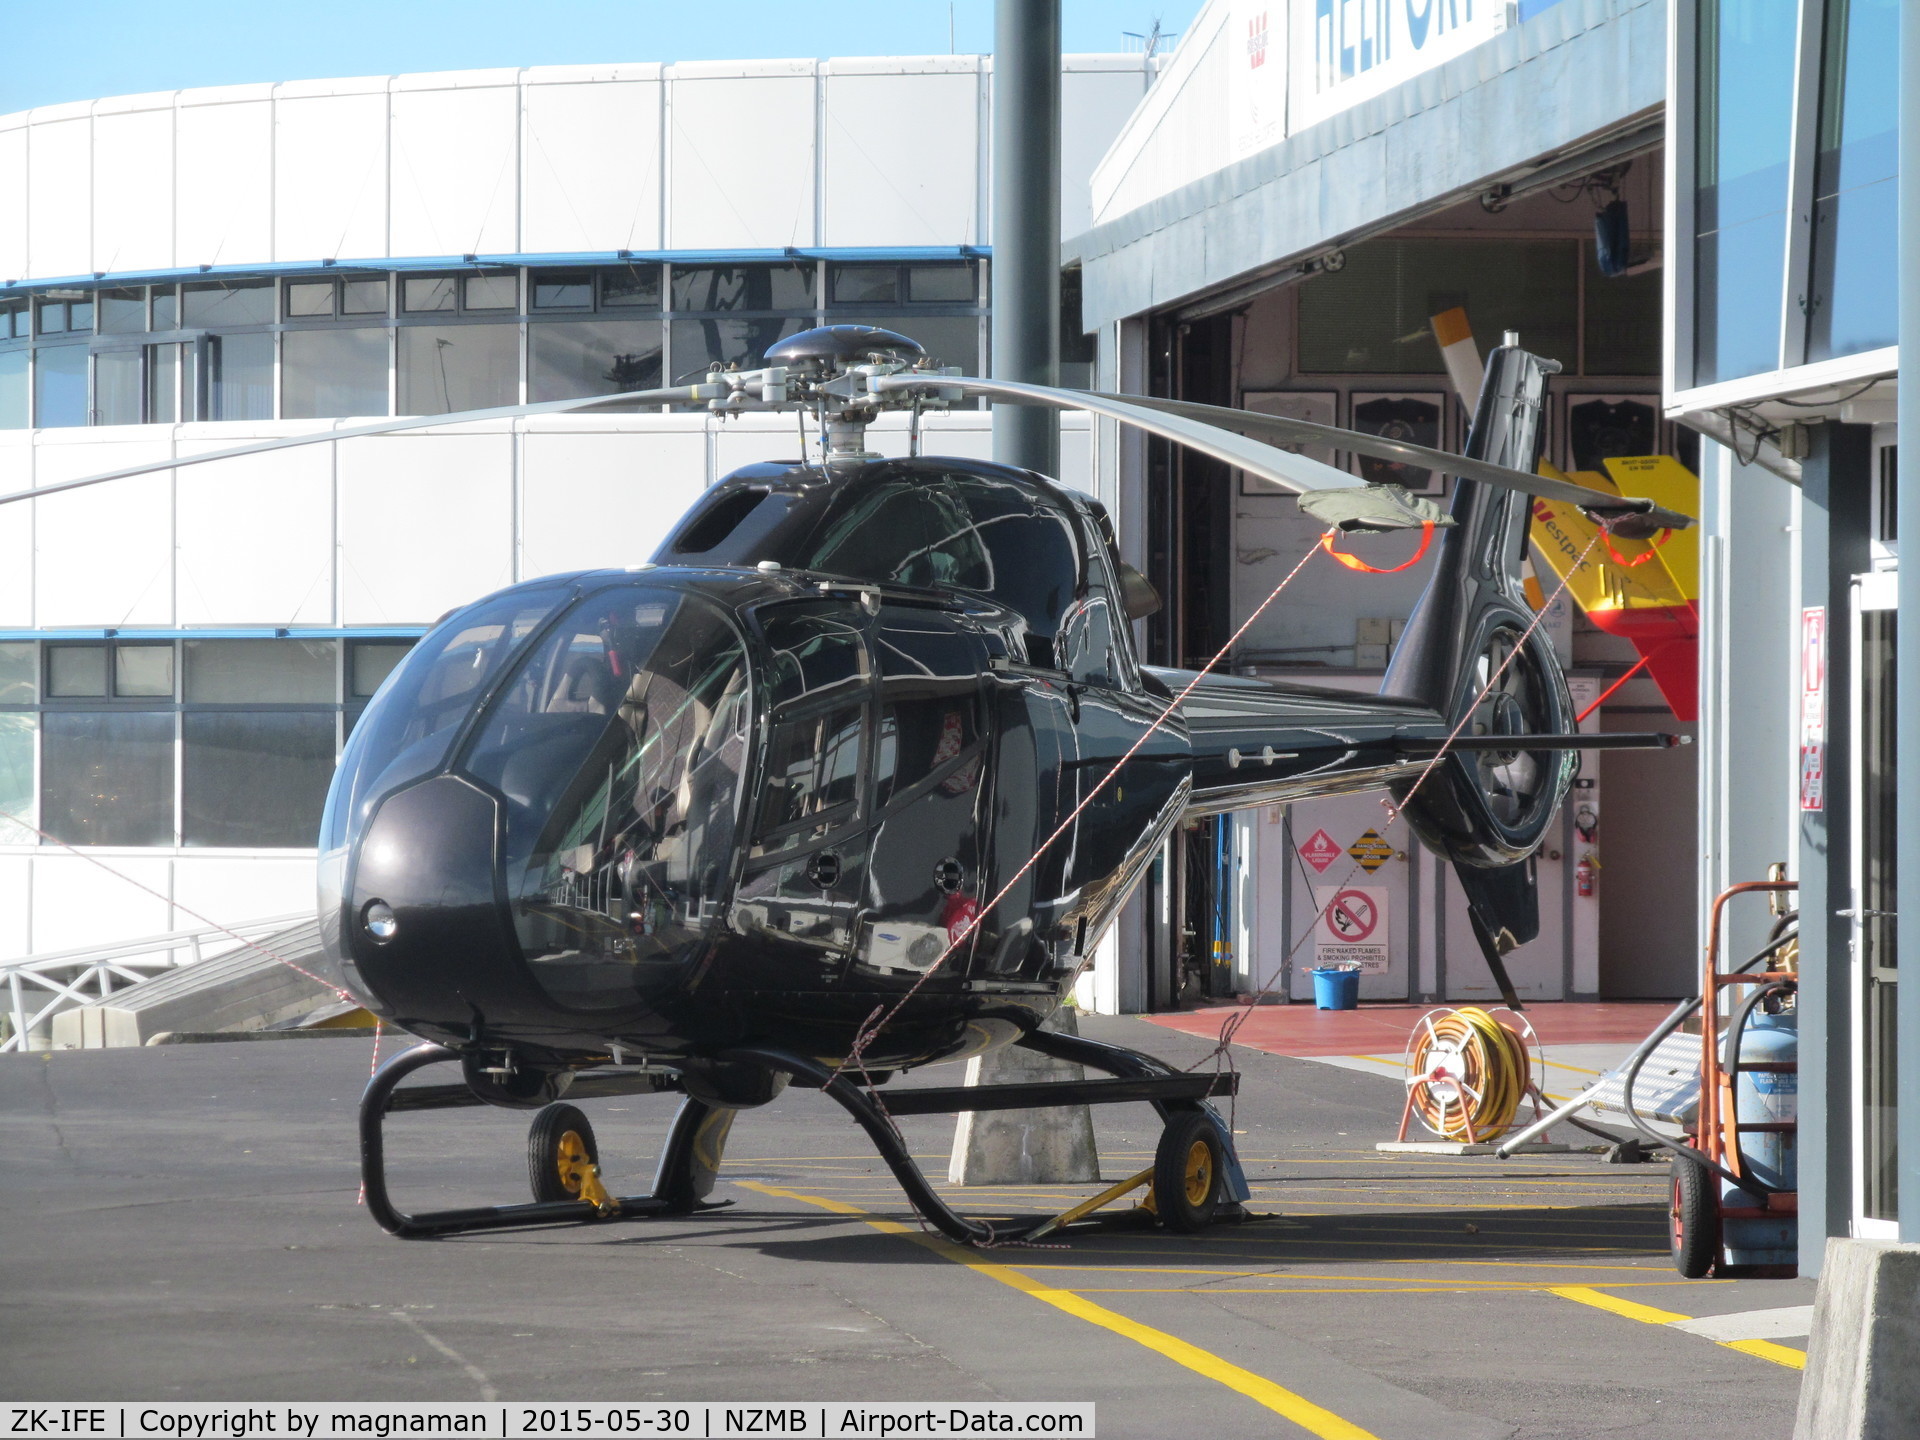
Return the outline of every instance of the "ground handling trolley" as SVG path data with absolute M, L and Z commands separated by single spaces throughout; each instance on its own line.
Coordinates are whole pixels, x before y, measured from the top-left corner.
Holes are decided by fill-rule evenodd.
M 1670 1031 L 1695 1006 L 1702 1012 L 1700 1094 L 1694 1133 L 1673 1148 L 1670 1206 L 1671 1248 L 1676 1267 L 1683 1276 L 1791 1276 L 1797 1273 L 1797 1028 L 1797 914 L 1778 914 L 1767 944 L 1739 968 L 1721 966 L 1722 912 L 1735 896 L 1759 893 L 1781 896 L 1798 888 L 1796 882 L 1777 879 L 1734 885 L 1716 897 L 1711 912 L 1700 999 L 1679 1010 L 1661 1030 Z M 1720 1028 L 1722 996 L 1729 1000 L 1723 1032 Z

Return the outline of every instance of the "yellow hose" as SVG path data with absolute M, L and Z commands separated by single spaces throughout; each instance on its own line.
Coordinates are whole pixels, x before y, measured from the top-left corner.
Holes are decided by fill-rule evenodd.
M 1490 1141 L 1509 1131 L 1531 1083 L 1530 1059 L 1523 1039 L 1483 1008 L 1465 1007 L 1424 1018 L 1409 1044 L 1408 1079 L 1415 1114 L 1430 1131 L 1452 1141 Z

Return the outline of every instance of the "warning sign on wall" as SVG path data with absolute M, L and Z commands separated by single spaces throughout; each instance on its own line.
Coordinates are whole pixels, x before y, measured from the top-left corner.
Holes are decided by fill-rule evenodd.
M 1369 828 L 1346 851 L 1370 874 L 1375 871 L 1394 855 L 1393 847 L 1376 831 Z
M 1319 916 L 1315 929 L 1315 964 L 1321 966 L 1357 964 L 1363 974 L 1387 974 L 1390 937 L 1387 886 L 1315 887 L 1314 897 Z
M 1342 853 L 1339 846 L 1323 828 L 1315 831 L 1299 848 L 1299 852 L 1304 861 L 1313 868 L 1316 873 L 1324 872 Z

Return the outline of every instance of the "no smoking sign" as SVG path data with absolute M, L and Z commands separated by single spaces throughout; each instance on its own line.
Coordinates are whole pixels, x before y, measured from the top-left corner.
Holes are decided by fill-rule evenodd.
M 1314 898 L 1318 917 L 1314 934 L 1317 966 L 1357 965 L 1363 974 L 1385 974 L 1389 968 L 1388 888 L 1383 886 L 1346 886 L 1342 887 L 1315 887 Z

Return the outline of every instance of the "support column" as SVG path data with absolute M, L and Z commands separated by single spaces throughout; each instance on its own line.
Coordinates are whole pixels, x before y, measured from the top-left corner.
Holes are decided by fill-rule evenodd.
M 1898 627 L 1895 656 L 1896 801 L 1895 808 L 1898 909 L 1920 925 L 1920 555 L 1915 563 L 1901 567 L 1897 595 L 1899 611 L 1910 618 Z M 1920 356 L 1920 271 L 1913 259 L 1920 251 L 1920 25 L 1909 12 L 1900 27 L 1898 222 L 1898 334 L 1901 355 Z M 1920 1242 L 1920 975 L 1911 975 L 1898 988 L 1896 1005 L 1897 1093 L 1901 1098 L 1897 1122 L 1899 1233 L 1902 1241 Z M 1920 387 L 1903 373 L 1897 412 L 1904 444 L 1899 455 L 1897 533 L 1911 549 L 1920 535 Z
M 1792 487 L 1758 466 L 1742 465 L 1728 448 L 1703 440 L 1701 462 L 1701 583 L 1699 811 L 1699 944 L 1705 945 L 1705 919 L 1714 896 L 1736 882 L 1765 879 L 1770 864 L 1788 859 L 1798 845 L 1791 811 L 1797 753 L 1790 719 L 1797 690 L 1797 598 L 1790 583 Z M 1742 960 L 1762 945 L 1769 922 L 1764 905 L 1748 899 L 1728 907 L 1723 954 Z
M 1059 349 L 1061 28 L 1059 0 L 996 0 L 992 156 L 991 375 L 998 379 L 1057 386 Z M 993 427 L 995 461 L 1054 475 L 1058 473 L 1059 437 L 1057 412 L 1047 408 L 995 405 Z
M 1824 796 L 1822 810 L 1800 810 L 1796 875 L 1800 883 L 1799 1102 L 1799 1252 L 1802 1274 L 1819 1274 L 1829 1236 L 1848 1235 L 1853 1206 L 1851 1191 L 1851 966 L 1849 920 L 1838 913 L 1850 905 L 1853 766 L 1847 708 L 1852 686 L 1849 629 L 1850 579 L 1870 567 L 1872 427 L 1826 423 L 1812 429 L 1811 451 L 1802 464 L 1800 606 L 1825 610 L 1826 639 Z

